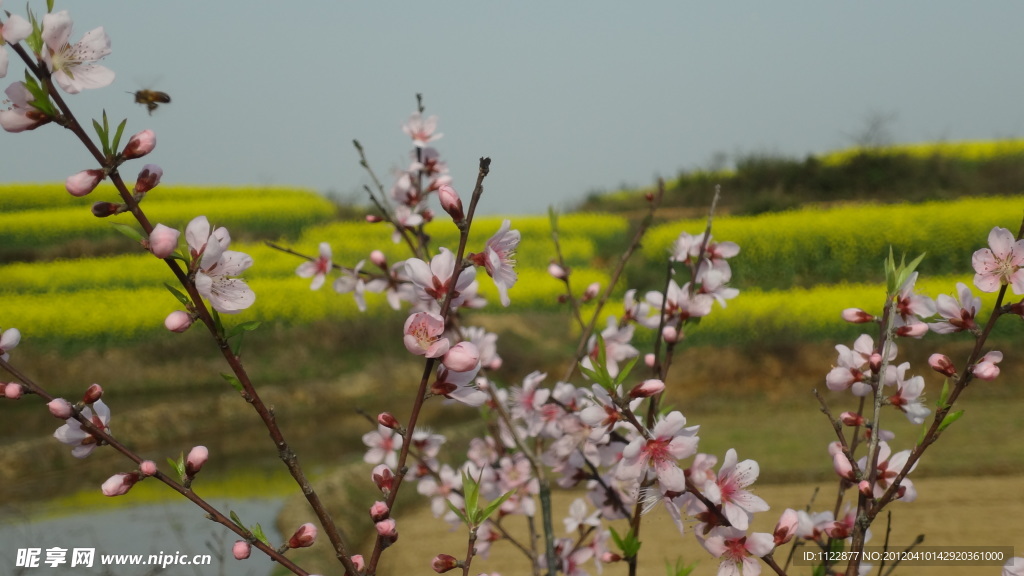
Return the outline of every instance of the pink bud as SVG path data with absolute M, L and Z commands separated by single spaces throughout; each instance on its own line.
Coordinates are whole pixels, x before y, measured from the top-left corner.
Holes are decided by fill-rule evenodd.
M 583 301 L 588 301 L 596 297 L 599 293 L 601 288 L 600 283 L 594 282 L 589 285 L 586 289 L 583 296 Z
M 835 521 L 823 527 L 825 534 L 834 539 L 842 539 L 847 538 L 850 534 L 850 527 L 840 522 Z
M 919 321 L 918 323 L 901 326 L 896 329 L 896 335 L 900 337 L 905 337 L 920 338 L 929 332 L 929 328 L 928 324 Z
M 634 387 L 629 393 L 631 398 L 646 398 L 660 393 L 665 389 L 665 385 L 663 381 L 658 379 L 649 379 Z
M 473 370 L 479 364 L 479 351 L 473 343 L 467 341 L 463 341 L 450 348 L 447 353 L 443 356 L 442 361 L 443 365 L 454 372 L 467 372 Z
M 134 192 L 141 194 L 148 192 L 157 186 L 160 182 L 163 172 L 159 166 L 154 164 L 148 164 L 143 167 L 139 174 L 134 188 Z
M 453 219 L 457 223 L 462 222 L 465 218 L 461 199 L 454 189 L 449 185 L 444 185 L 439 188 L 438 193 L 439 199 L 442 207 Z
M 950 358 L 942 354 L 935 353 L 931 355 L 928 360 L 930 367 L 937 372 L 948 377 L 954 377 L 957 373 L 956 368 Z
M 866 496 L 873 496 L 873 491 L 871 485 L 867 480 L 862 480 L 858 485 L 858 491 L 862 494 Z
M 612 552 L 603 552 L 600 557 L 600 561 L 605 564 L 621 561 L 622 557 L 616 553 Z
M 460 566 L 459 561 L 453 556 L 446 554 L 438 554 L 432 561 L 431 566 L 434 571 L 438 573 L 445 573 Z
M 132 136 L 125 147 L 122 153 L 123 158 L 128 159 L 132 159 L 139 158 L 148 154 L 155 148 L 156 142 L 155 134 L 152 130 L 146 129 Z
M 833 461 L 833 466 L 836 473 L 841 477 L 851 481 L 855 480 L 855 477 L 852 465 L 846 455 L 841 452 L 834 454 Z
M 317 529 L 315 525 L 311 523 L 305 523 L 295 532 L 289 540 L 288 543 L 289 548 L 302 548 L 311 546 L 315 542 L 317 535 Z
M 372 472 L 372 479 L 375 484 L 382 492 L 385 496 L 389 495 L 392 489 L 394 481 L 394 476 L 391 470 L 384 464 L 380 464 L 375 467 Z
M 23 388 L 20 384 L 14 383 L 8 383 L 3 389 L 4 396 L 9 399 L 15 400 L 20 398 L 23 393 Z
M 192 317 L 187 313 L 181 310 L 172 312 L 165 318 L 165 328 L 173 332 L 181 333 L 187 330 L 193 322 Z
M 356 554 L 351 557 L 351 560 L 356 569 L 361 572 L 365 569 L 365 561 L 362 555 Z
M 90 405 L 101 399 L 103 394 L 103 388 L 98 384 L 91 384 L 84 394 L 82 399 L 83 403 Z
M 874 372 L 878 372 L 881 368 L 882 360 L 881 354 L 876 352 L 870 355 L 869 360 L 869 365 Z
M 233 557 L 237 560 L 243 560 L 249 558 L 251 551 L 251 545 L 247 541 L 239 540 L 234 543 L 232 550 Z
M 970 370 L 976 378 L 987 381 L 993 380 L 1000 374 L 1000 369 L 996 364 L 1001 361 L 1003 357 L 1002 353 L 998 351 L 992 351 L 981 358 Z
M 105 218 L 119 213 L 123 210 L 124 205 L 116 203 L 102 201 L 100 202 L 95 202 L 91 209 L 93 215 L 99 218 Z
M 551 262 L 547 269 L 548 274 L 554 278 L 558 280 L 565 280 L 569 275 L 568 269 L 554 262 Z
M 678 331 L 675 327 L 671 326 L 665 326 L 662 331 L 662 336 L 663 340 L 667 343 L 673 343 L 681 341 L 683 339 L 684 335 Z
M 79 172 L 67 178 L 65 183 L 66 189 L 72 196 L 81 197 L 90 194 L 106 176 L 103 170 L 97 169 L 92 169 Z
M 792 509 L 786 509 L 781 516 L 773 532 L 775 546 L 779 546 L 788 542 L 795 536 L 799 518 L 797 512 Z
M 378 522 L 387 519 L 390 513 L 390 510 L 386 503 L 381 501 L 377 501 L 370 507 L 370 515 L 374 522 Z
M 851 323 L 866 323 L 874 320 L 874 316 L 858 308 L 848 308 L 842 311 L 842 319 Z
M 830 455 L 834 457 L 837 454 L 841 454 L 843 450 L 841 442 L 837 441 L 834 441 L 829 443 L 828 447 L 828 451 Z
M 371 223 L 378 223 L 384 220 L 381 216 L 371 214 L 367 214 L 365 217 L 366 222 Z
M 401 428 L 401 424 L 397 420 L 392 414 L 386 412 L 380 413 L 377 417 L 377 422 L 381 425 L 385 427 L 393 430 L 397 430 Z
M 424 222 L 429 222 L 433 220 L 434 214 L 432 210 L 428 209 L 424 209 L 421 213 L 422 219 L 423 217 Z
M 117 473 L 102 484 L 102 493 L 106 496 L 111 497 L 125 495 L 141 478 L 138 473 Z
M 198 473 L 209 458 L 209 450 L 204 446 L 195 446 L 189 453 L 186 462 L 185 472 L 187 477 L 193 477 Z
M 154 476 L 158 470 L 156 465 L 153 461 L 149 460 L 144 460 L 140 465 L 140 472 L 145 476 Z
M 52 415 L 57 418 L 66 420 L 72 416 L 73 412 L 73 407 L 68 401 L 62 398 L 56 398 L 47 404 L 47 406 Z
M 864 424 L 865 420 L 861 415 L 854 412 L 844 412 L 840 415 L 840 419 L 844 425 L 851 426 L 860 426 Z
M 164 259 L 170 257 L 177 248 L 180 234 L 180 231 L 158 223 L 153 229 L 149 236 L 149 249 L 157 258 Z
M 389 518 L 378 522 L 375 524 L 375 528 L 381 540 L 383 548 L 389 546 L 397 541 L 398 536 L 396 523 L 394 519 Z
M 649 353 L 644 355 L 644 364 L 649 367 L 653 367 L 655 365 L 656 357 L 653 353 Z
M 373 250 L 370 255 L 370 261 L 375 265 L 382 269 L 387 270 L 387 260 L 385 255 L 382 251 L 378 250 Z

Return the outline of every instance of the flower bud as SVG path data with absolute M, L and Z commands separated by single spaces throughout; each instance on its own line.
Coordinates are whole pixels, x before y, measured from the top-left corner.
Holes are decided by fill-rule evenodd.
M 835 521 L 823 527 L 823 530 L 829 538 L 838 539 L 846 539 L 850 534 L 850 527 L 843 523 Z
M 134 187 L 134 193 L 143 194 L 155 188 L 160 182 L 163 171 L 158 165 L 152 164 L 146 164 L 137 177 L 136 183 Z
M 896 329 L 896 335 L 900 337 L 905 337 L 920 338 L 929 332 L 929 328 L 928 324 L 919 321 L 918 323 L 901 326 Z
M 311 523 L 305 523 L 292 535 L 288 542 L 288 548 L 301 548 L 308 547 L 314 544 L 317 536 L 317 529 L 315 525 Z
M 366 222 L 371 223 L 378 223 L 383 221 L 383 218 L 380 216 L 372 214 L 367 214 L 365 217 Z
M 874 316 L 858 308 L 847 308 L 842 311 L 842 319 L 851 323 L 866 323 L 874 320 Z
M 453 219 L 457 223 L 462 222 L 465 218 L 461 199 L 452 186 L 448 185 L 444 185 L 439 188 L 438 193 L 439 199 L 442 207 Z
M 421 213 L 424 222 L 428 223 L 432 221 L 434 217 L 433 211 L 429 209 L 423 209 Z
M 393 415 L 387 412 L 382 412 L 377 417 L 377 423 L 385 427 L 393 430 L 397 430 L 401 428 L 401 425 Z
M 382 251 L 378 250 L 373 250 L 370 255 L 370 261 L 375 265 L 382 269 L 387 270 L 387 260 L 385 255 Z
M 936 353 L 931 355 L 928 360 L 930 367 L 937 372 L 951 378 L 956 375 L 957 371 L 951 359 L 944 355 Z
M 180 231 L 158 223 L 153 229 L 149 236 L 149 249 L 157 258 L 164 259 L 170 257 L 177 248 Z
M 463 341 L 450 348 L 446 354 L 442 357 L 442 364 L 450 370 L 457 372 L 467 372 L 472 370 L 479 364 L 479 349 L 472 343 L 467 341 Z
M 437 573 L 445 573 L 460 566 L 460 562 L 453 556 L 446 554 L 439 554 L 432 560 L 431 567 Z
M 94 383 L 87 389 L 83 396 L 82 402 L 85 404 L 90 405 L 101 399 L 103 394 L 103 388 L 98 384 Z
M 658 379 L 649 379 L 634 387 L 629 393 L 631 398 L 646 398 L 660 393 L 665 389 L 665 385 L 663 381 Z
M 165 318 L 165 328 L 173 332 L 181 333 L 187 330 L 191 325 L 193 321 L 191 316 L 187 313 L 181 310 L 172 312 Z
M 656 357 L 653 353 L 649 353 L 644 355 L 644 364 L 648 367 L 653 367 L 656 361 Z
M 841 452 L 834 454 L 833 461 L 833 466 L 836 473 L 841 477 L 851 481 L 855 480 L 855 477 L 852 465 L 846 455 Z
M 185 473 L 187 477 L 193 477 L 198 473 L 209 458 L 209 454 L 208 449 L 204 446 L 195 446 L 190 452 L 186 460 Z
M 864 424 L 865 420 L 860 414 L 853 412 L 846 411 L 848 412 L 844 412 L 840 415 L 840 419 L 844 425 L 853 427 L 854 426 L 860 426 Z
M 551 262 L 547 269 L 548 274 L 554 278 L 558 280 L 566 280 L 569 275 L 568 269 L 562 266 L 555 262 Z
M 381 501 L 377 501 L 370 507 L 370 515 L 374 522 L 379 522 L 388 518 L 390 513 L 390 510 L 386 503 Z
M 796 511 L 792 509 L 786 509 L 781 516 L 773 532 L 775 546 L 779 546 L 788 542 L 794 537 L 798 526 L 799 517 Z
M 65 184 L 66 189 L 72 196 L 81 197 L 90 194 L 106 176 L 103 170 L 99 169 L 92 169 L 79 172 L 67 178 Z
M 673 326 L 665 326 L 662 331 L 662 336 L 663 340 L 667 343 L 673 343 L 681 341 L 683 339 L 684 335 L 680 332 Z
M 358 554 L 351 556 L 351 560 L 356 569 L 361 573 L 365 568 L 365 561 L 362 555 Z
M 24 392 L 23 388 L 20 384 L 14 383 L 10 383 L 5 385 L 2 390 L 5 397 L 9 399 L 16 400 L 20 398 Z
M 234 543 L 232 550 L 232 554 L 236 560 L 243 560 L 249 558 L 251 551 L 251 545 L 247 541 L 239 540 Z
M 158 471 L 156 464 L 150 460 L 144 460 L 140 465 L 140 471 L 142 475 L 147 476 L 154 476 Z
M 47 406 L 50 412 L 54 417 L 65 420 L 72 417 L 73 413 L 73 407 L 68 401 L 62 398 L 56 398 L 47 404 Z
M 100 218 L 108 217 L 122 212 L 124 205 L 110 202 L 101 201 L 93 204 L 91 210 L 94 216 Z
M 142 157 L 150 153 L 155 148 L 156 142 L 155 134 L 152 130 L 146 129 L 132 136 L 123 150 L 122 155 L 124 159 L 133 159 Z
M 862 494 L 866 496 L 873 496 L 873 491 L 871 485 L 867 480 L 862 480 L 858 485 L 858 491 Z
M 882 364 L 882 357 L 880 353 L 872 353 L 869 358 L 869 365 L 872 371 L 877 373 L 880 369 Z
M 601 288 L 600 283 L 594 282 L 589 285 L 586 289 L 582 298 L 584 302 L 588 301 L 598 296 Z
M 375 524 L 375 528 L 381 540 L 383 547 L 387 547 L 396 542 L 398 538 L 397 528 L 395 520 L 390 518 L 378 522 Z
M 605 564 L 622 561 L 622 557 L 618 554 L 610 551 L 607 551 L 601 554 L 600 559 L 601 563 Z
M 106 496 L 111 497 L 125 495 L 142 477 L 136 472 L 131 473 L 117 473 L 102 484 L 102 493 Z
M 375 484 L 382 492 L 386 496 L 390 494 L 394 481 L 394 476 L 391 470 L 384 464 L 380 464 L 375 467 L 372 472 L 372 479 Z

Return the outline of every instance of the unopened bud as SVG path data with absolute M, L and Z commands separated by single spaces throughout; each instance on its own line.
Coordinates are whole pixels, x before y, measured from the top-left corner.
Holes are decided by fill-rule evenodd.
M 372 474 L 372 480 L 385 496 L 389 495 L 393 487 L 394 480 L 394 476 L 391 470 L 384 464 L 380 464 L 373 469 Z
M 457 223 L 462 222 L 465 218 L 462 201 L 454 188 L 449 185 L 442 185 L 438 191 L 438 196 L 442 207 L 453 219 Z
M 14 383 L 10 383 L 3 386 L 2 391 L 4 396 L 9 399 L 15 400 L 19 399 L 22 395 L 24 390 L 20 384 Z
M 799 517 L 796 511 L 792 509 L 786 509 L 781 516 L 773 531 L 773 535 L 775 546 L 779 546 L 788 542 L 794 537 L 798 526 Z
M 850 534 L 850 528 L 845 524 L 835 521 L 823 527 L 825 534 L 834 539 L 846 539 Z
M 380 216 L 372 214 L 367 214 L 365 217 L 366 222 L 371 223 L 378 223 L 383 221 L 383 218 Z
M 601 288 L 600 283 L 594 282 L 589 285 L 586 289 L 582 298 L 584 302 L 588 301 L 596 297 L 599 293 Z
M 106 176 L 103 170 L 97 169 L 92 169 L 79 172 L 67 178 L 65 182 L 66 189 L 72 196 L 81 197 L 90 194 Z
M 423 217 L 424 222 L 431 222 L 434 218 L 434 214 L 432 210 L 428 209 L 423 209 L 421 213 L 422 219 Z
M 122 155 L 124 159 L 133 159 L 142 157 L 150 153 L 155 148 L 156 142 L 155 134 L 152 130 L 146 129 L 132 136 L 123 150 Z
M 172 312 L 165 318 L 165 328 L 173 332 L 181 333 L 187 330 L 193 322 L 192 317 L 187 313 L 181 310 Z
M 377 417 L 377 423 L 385 427 L 393 430 L 397 430 L 401 428 L 401 425 L 395 417 L 391 414 L 387 412 L 382 412 Z
M 232 548 L 232 554 L 236 560 L 243 560 L 249 558 L 251 551 L 251 545 L 246 541 L 240 540 L 235 542 Z
M 125 495 L 142 477 L 136 472 L 132 473 L 120 473 L 116 474 L 103 483 L 101 488 L 104 495 L 110 497 Z
M 438 554 L 432 561 L 431 566 L 434 571 L 438 573 L 444 573 L 461 566 L 459 561 L 453 556 L 446 554 Z
M 365 561 L 363 555 L 356 554 L 351 557 L 351 560 L 357 571 L 362 572 L 365 568 Z
M 655 365 L 656 357 L 654 353 L 649 353 L 644 355 L 644 362 L 647 367 L 652 367 Z
M 683 334 L 676 329 L 675 327 L 671 326 L 665 326 L 662 331 L 662 336 L 663 340 L 667 343 L 673 343 L 678 342 L 683 339 Z
M 869 358 L 869 365 L 873 371 L 877 373 L 880 370 L 882 362 L 882 358 L 881 354 L 877 353 L 872 353 Z
M 155 188 L 160 182 L 163 171 L 158 165 L 152 164 L 146 164 L 138 175 L 134 189 L 134 193 L 143 194 Z
M 920 338 L 929 332 L 929 328 L 928 324 L 919 321 L 918 323 L 901 326 L 896 329 L 896 335 L 900 337 L 905 337 Z
M 834 455 L 833 460 L 833 466 L 836 473 L 841 477 L 847 480 L 854 481 L 855 477 L 852 465 L 846 455 L 840 452 Z
M 569 275 L 569 270 L 555 262 L 551 262 L 547 269 L 548 274 L 554 278 L 558 280 L 565 280 Z
M 601 554 L 600 559 L 601 563 L 605 564 L 622 561 L 622 557 L 618 554 L 610 551 L 607 551 Z
M 289 548 L 298 548 L 309 547 L 315 542 L 317 535 L 317 529 L 315 525 L 311 523 L 305 523 L 295 532 L 289 540 L 288 543 Z
M 956 375 L 957 371 L 951 359 L 944 355 L 936 353 L 931 355 L 928 360 L 930 367 L 934 370 L 948 377 L 952 377 Z
M 190 452 L 186 460 L 185 472 L 187 477 L 193 477 L 198 473 L 209 458 L 209 450 L 204 446 L 195 446 Z
M 375 524 L 375 528 L 381 541 L 383 547 L 387 547 L 396 542 L 398 538 L 397 527 L 394 519 L 389 518 L 384 520 L 380 521 Z
M 73 415 L 73 407 L 68 401 L 62 398 L 56 398 L 47 404 L 48 409 L 54 417 L 65 420 L 69 418 Z
M 860 426 L 864 424 L 865 420 L 860 414 L 853 412 L 846 411 L 848 412 L 844 412 L 840 415 L 840 419 L 844 425 L 853 427 L 856 426 Z
M 374 522 L 379 522 L 388 518 L 390 514 L 390 510 L 387 504 L 381 501 L 377 501 L 370 507 L 370 515 Z
M 370 261 L 375 265 L 382 269 L 387 270 L 387 260 L 385 255 L 382 251 L 378 250 L 373 250 L 370 255 Z
M 153 229 L 149 236 L 149 249 L 157 258 L 164 259 L 170 257 L 177 248 L 180 234 L 180 231 L 158 223 Z
M 858 491 L 862 494 L 866 496 L 873 496 L 873 491 L 871 485 L 867 480 L 862 480 L 858 485 Z
M 650 192 L 648 192 L 644 194 L 645 201 L 649 203 L 654 201 L 654 194 Z
M 84 394 L 82 400 L 84 404 L 90 405 L 101 399 L 103 394 L 103 388 L 98 384 L 91 384 Z
M 665 389 L 665 385 L 663 381 L 658 379 L 649 379 L 634 387 L 629 393 L 631 398 L 646 398 L 660 393 Z
M 110 202 L 101 201 L 93 204 L 91 210 L 93 215 L 99 218 L 104 218 L 123 212 L 124 205 Z
M 456 372 L 467 372 L 473 370 L 479 362 L 479 349 L 472 343 L 467 341 L 463 341 L 450 348 L 446 354 L 442 357 L 442 364 L 450 370 Z
M 858 308 L 847 308 L 842 311 L 842 319 L 851 323 L 866 323 L 874 320 L 874 316 Z
M 156 465 L 153 461 L 147 460 L 140 463 L 140 471 L 142 475 L 147 476 L 154 476 L 158 470 Z

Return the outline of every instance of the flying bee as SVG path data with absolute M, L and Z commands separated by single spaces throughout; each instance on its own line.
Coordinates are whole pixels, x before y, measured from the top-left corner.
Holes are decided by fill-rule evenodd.
M 134 102 L 140 104 L 144 104 L 147 108 L 150 116 L 158 108 L 159 104 L 166 104 L 171 102 L 171 98 L 167 93 L 153 90 L 143 89 L 133 93 L 129 92 L 134 95 Z

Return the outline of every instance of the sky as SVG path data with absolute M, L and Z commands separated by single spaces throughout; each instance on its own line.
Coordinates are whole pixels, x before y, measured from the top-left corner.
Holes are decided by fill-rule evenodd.
M 102 63 L 118 73 L 114 85 L 69 97 L 72 109 L 88 120 L 106 109 L 111 118 L 128 118 L 128 134 L 150 127 L 157 133 L 157 150 L 146 159 L 164 168 L 164 183 L 299 186 L 364 202 L 363 186 L 370 183 L 351 142 L 358 138 L 386 188 L 393 182 L 393 172 L 407 166 L 411 144 L 401 129 L 422 92 L 427 115 L 438 115 L 443 138 L 434 143 L 449 166 L 455 188 L 468 199 L 481 155 L 493 158 L 479 212 L 486 214 L 532 214 L 571 206 L 590 192 L 653 184 L 656 178 L 711 166 L 720 155 L 775 154 L 799 157 L 852 145 L 871 117 L 888 117 L 885 127 L 893 142 L 1024 137 L 1023 2 L 993 0 L 976 4 L 949 0 L 866 1 L 694 2 L 681 0 L 557 2 L 466 0 L 439 2 L 319 0 L 299 2 L 56 0 L 76 20 L 72 40 L 99 25 L 111 36 L 113 52 Z M 52 125 L 22 135 L 0 134 L 0 182 L 58 181 L 93 164 L 81 145 Z M 143 88 L 166 91 L 174 100 L 149 117 L 128 93 Z M 20 77 L 22 68 L 13 62 L 4 86 Z M 9 1 L 3 8 L 24 15 L 24 3 Z M 45 1 L 29 0 L 35 11 L 45 12 Z

